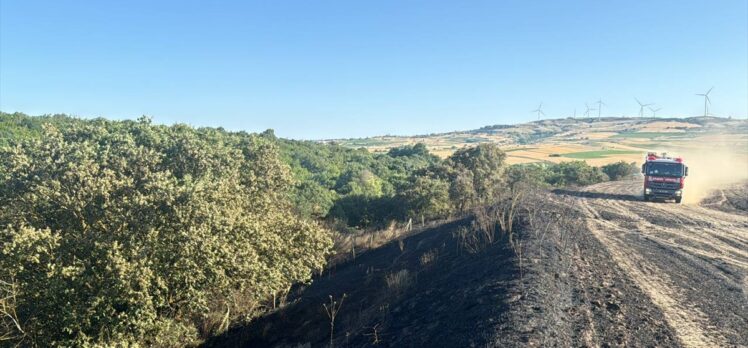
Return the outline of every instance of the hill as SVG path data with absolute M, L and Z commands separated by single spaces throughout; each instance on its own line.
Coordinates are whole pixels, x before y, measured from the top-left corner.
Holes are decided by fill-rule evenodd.
M 601 165 L 622 160 L 629 162 L 641 160 L 642 154 L 648 151 L 665 152 L 691 152 L 704 148 L 725 147 L 748 149 L 748 121 L 743 119 L 733 119 L 714 117 L 665 118 L 644 118 L 611 117 L 607 118 L 578 118 L 552 119 L 514 125 L 495 125 L 473 130 L 414 136 L 380 136 L 372 138 L 329 140 L 351 148 L 364 148 L 372 152 L 385 152 L 394 147 L 424 142 L 431 152 L 445 158 L 458 149 L 481 143 L 496 143 L 508 153 L 509 164 L 540 162 L 558 162 L 581 159 L 592 165 Z

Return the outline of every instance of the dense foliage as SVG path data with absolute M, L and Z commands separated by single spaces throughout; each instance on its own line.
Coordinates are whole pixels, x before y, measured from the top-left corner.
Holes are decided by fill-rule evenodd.
M 624 161 L 617 162 L 602 166 L 602 171 L 612 180 L 620 180 L 633 175 L 639 173 L 639 167 L 634 162 L 628 163 Z
M 3 148 L 0 157 L 0 273 L 4 291 L 15 294 L 13 323 L 4 318 L 5 327 L 15 329 L 17 338 L 28 344 L 44 346 L 108 345 L 116 342 L 146 345 L 180 345 L 215 331 L 213 313 L 225 314 L 223 325 L 275 294 L 286 291 L 293 283 L 309 280 L 313 271 L 322 268 L 331 245 L 330 235 L 316 223 L 296 218 L 286 200 L 292 179 L 288 166 L 280 160 L 275 142 L 259 136 L 233 137 L 211 129 L 197 130 L 184 126 L 153 126 L 144 118 L 138 122 L 92 122 L 72 126 L 62 131 L 48 125 L 40 138 L 22 141 L 16 146 Z
M 506 155 L 494 144 L 485 143 L 458 150 L 443 160 L 429 153 L 424 144 L 405 146 L 376 154 L 331 143 L 278 139 L 271 130 L 259 134 L 233 133 L 218 129 L 152 125 L 147 118 L 131 121 L 82 120 L 59 115 L 40 117 L 0 113 L 0 299 L 0 338 L 37 346 L 109 345 L 115 343 L 155 346 L 184 345 L 226 329 L 230 323 L 251 317 L 277 295 L 283 295 L 293 283 L 308 281 L 313 271 L 321 269 L 332 246 L 331 235 L 321 225 L 351 228 L 379 228 L 395 220 L 432 220 L 462 214 L 517 194 L 518 183 L 544 187 L 586 185 L 630 175 L 633 166 L 623 163 L 597 168 L 580 161 L 557 164 L 506 165 Z

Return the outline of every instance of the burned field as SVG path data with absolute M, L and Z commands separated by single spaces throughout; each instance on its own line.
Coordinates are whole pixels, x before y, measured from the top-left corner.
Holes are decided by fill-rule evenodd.
M 743 333 L 748 331 L 745 282 L 748 275 L 748 217 L 743 213 L 731 213 L 706 207 L 643 202 L 635 199 L 639 183 L 627 181 L 597 185 L 578 191 L 558 191 L 546 200 L 509 243 L 505 236 L 477 252 L 468 252 L 461 244 L 456 232 L 471 225 L 470 218 L 445 224 L 371 250 L 326 271 L 308 286 L 296 288 L 289 304 L 245 327 L 238 327 L 207 343 L 207 346 L 330 346 L 330 319 L 323 304 L 343 300 L 334 323 L 333 345 L 358 347 L 375 346 L 699 346 L 748 345 Z

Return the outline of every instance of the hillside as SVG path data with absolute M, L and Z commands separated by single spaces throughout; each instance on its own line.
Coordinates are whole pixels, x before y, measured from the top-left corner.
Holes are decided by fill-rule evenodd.
M 748 313 L 745 309 L 746 244 L 745 235 L 747 221 L 744 210 L 723 211 L 723 207 L 712 202 L 708 207 L 641 202 L 639 195 L 640 180 L 604 183 L 581 189 L 560 190 L 532 198 L 542 201 L 533 224 L 526 221 L 513 246 L 504 239 L 477 252 L 467 250 L 459 238 L 461 226 L 470 226 L 470 219 L 445 224 L 389 243 L 328 270 L 307 286 L 297 287 L 287 305 L 249 325 L 237 327 L 207 342 L 207 347 L 240 346 L 265 347 L 315 347 L 334 346 L 361 347 L 442 346 L 446 347 L 647 346 L 671 347 L 736 346 L 747 345 Z M 330 321 L 322 305 L 346 295 L 334 323 L 334 337 L 330 343 Z
M 509 164 L 540 162 L 557 162 L 581 159 L 595 166 L 620 161 L 640 161 L 643 153 L 649 151 L 691 152 L 705 146 L 744 149 L 748 148 L 748 120 L 711 117 L 668 118 L 618 118 L 560 119 L 545 120 L 515 125 L 493 125 L 474 130 L 415 136 L 383 136 L 360 139 L 331 140 L 348 147 L 363 148 L 373 152 L 386 152 L 391 148 L 409 144 L 424 143 L 434 153 L 442 157 L 448 156 L 457 149 L 472 146 L 479 143 L 496 143 L 508 152 Z
M 220 128 L 194 128 L 184 124 L 156 125 L 144 116 L 135 121 L 86 120 L 60 115 L 39 117 L 0 113 L 0 267 L 4 272 L 0 277 L 0 331 L 18 345 L 47 346 L 111 345 L 117 342 L 146 346 L 343 346 L 524 346 L 598 346 L 606 344 L 654 346 L 746 344 L 738 333 L 745 328 L 748 317 L 738 306 L 745 277 L 745 188 L 746 172 L 745 121 L 702 119 L 657 121 L 622 119 L 590 122 L 587 128 L 571 121 L 549 120 L 521 127 L 545 127 L 533 144 L 481 142 L 455 149 L 446 159 L 432 154 L 424 143 L 389 148 L 386 152 L 347 147 L 340 144 L 277 138 L 271 129 L 262 133 L 230 132 Z M 640 202 L 639 166 L 625 162 L 592 167 L 588 162 L 637 156 L 645 147 L 677 147 L 690 168 L 682 206 Z M 542 164 L 511 164 L 513 155 L 524 152 L 535 155 Z M 687 288 L 688 281 L 667 276 L 685 272 L 705 286 Z M 510 127 L 486 127 L 475 134 L 508 133 Z M 678 301 L 682 292 L 698 309 Z M 594 150 L 561 153 L 561 149 L 585 148 Z M 620 250 L 638 257 L 635 265 Z

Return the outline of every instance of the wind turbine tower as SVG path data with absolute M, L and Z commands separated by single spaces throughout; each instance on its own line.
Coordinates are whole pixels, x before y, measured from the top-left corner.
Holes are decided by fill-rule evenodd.
M 590 111 L 594 111 L 597 109 L 592 108 L 591 109 L 587 103 L 585 103 L 586 110 L 584 114 L 586 118 L 589 118 L 590 114 Z
M 711 100 L 710 102 L 709 94 L 714 87 L 711 87 L 706 93 L 700 94 L 695 94 L 698 96 L 703 96 L 704 98 L 704 116 L 708 116 L 708 106 L 711 105 Z
M 600 121 L 601 115 L 601 110 L 603 105 L 607 106 L 601 99 L 600 97 L 598 101 L 597 100 L 598 108 L 597 107 L 598 115 L 598 121 Z
M 543 103 L 541 102 L 537 109 L 530 111 L 537 113 L 538 120 L 540 120 L 541 115 L 544 116 L 545 116 L 545 114 L 542 110 L 542 105 Z
M 660 111 L 662 108 L 653 109 L 652 107 L 649 107 L 649 109 L 652 113 L 653 118 L 656 118 L 656 112 Z
M 650 104 L 645 104 L 640 101 L 636 98 L 635 99 L 640 107 L 640 117 L 643 118 L 644 116 L 644 108 L 650 106 L 654 104 L 648 103 Z

